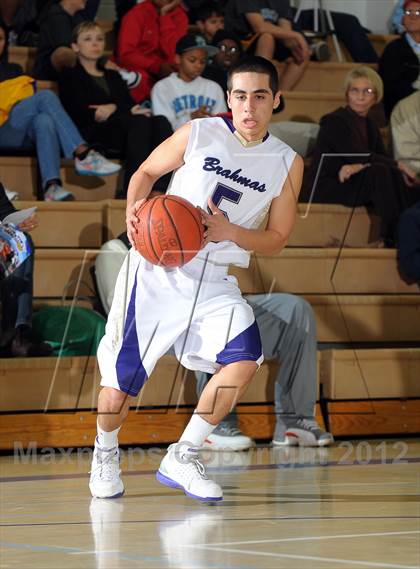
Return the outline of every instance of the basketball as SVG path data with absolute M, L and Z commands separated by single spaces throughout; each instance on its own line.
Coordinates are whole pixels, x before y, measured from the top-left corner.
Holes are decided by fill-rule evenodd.
M 199 212 L 190 202 L 183 198 L 173 195 L 164 195 L 155 197 L 141 205 L 136 214 L 138 219 L 137 230 L 135 237 L 135 248 L 143 257 L 153 264 L 166 267 L 179 267 L 190 261 L 202 247 L 204 235 L 204 229 Z

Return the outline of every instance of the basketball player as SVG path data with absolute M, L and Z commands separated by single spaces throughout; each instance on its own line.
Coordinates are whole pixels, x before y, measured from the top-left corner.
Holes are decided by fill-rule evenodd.
M 265 254 L 276 254 L 284 247 L 294 224 L 297 200 L 303 173 L 303 161 L 291 148 L 267 132 L 268 123 L 280 100 L 277 71 L 269 61 L 259 57 L 252 57 L 242 61 L 228 72 L 228 104 L 232 111 L 232 122 L 219 117 L 197 119 L 183 126 L 157 148 L 133 175 L 128 189 L 126 222 L 129 241 L 134 244 L 137 223 L 136 210 L 147 197 L 155 181 L 167 172 L 175 171 L 168 193 L 184 197 L 199 208 L 206 228 L 204 246 L 194 259 L 181 268 L 169 269 L 150 264 L 132 248 L 119 274 L 105 333 L 98 350 L 98 359 L 102 378 L 98 406 L 98 427 L 89 487 L 93 496 L 103 498 L 119 497 L 124 490 L 119 467 L 118 432 L 128 412 L 131 396 L 136 397 L 158 360 L 173 344 L 178 359 L 186 368 L 214 374 L 203 391 L 193 415 L 177 443 L 170 446 L 157 471 L 157 480 L 168 486 L 181 489 L 189 496 L 204 501 L 222 500 L 221 486 L 207 478 L 203 465 L 199 462 L 197 452 L 206 438 L 240 398 L 263 360 L 260 337 L 252 309 L 243 298 L 234 278 L 227 275 L 229 263 L 247 267 L 250 249 Z M 268 211 L 269 217 L 266 229 L 257 229 Z

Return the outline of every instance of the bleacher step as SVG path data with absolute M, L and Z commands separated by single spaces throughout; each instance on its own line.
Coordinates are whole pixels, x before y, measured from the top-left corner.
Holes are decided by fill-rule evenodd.
M 308 122 L 319 123 L 321 117 L 334 111 L 345 103 L 344 92 L 322 92 L 311 90 L 313 91 L 284 91 L 283 94 L 285 101 L 285 109 L 280 113 L 273 116 L 273 122 L 288 120 L 303 122 Z
M 61 160 L 60 176 L 64 187 L 73 193 L 77 201 L 95 201 L 114 198 L 119 182 L 119 173 L 104 177 L 90 176 L 81 176 L 76 173 L 73 160 Z M 0 179 L 5 186 L 9 189 L 18 192 L 19 199 L 24 200 L 36 200 L 38 183 L 36 157 L 10 157 L 0 156 Z
M 390 398 L 397 399 L 420 398 L 420 348 L 395 348 L 391 349 L 356 349 L 326 350 L 322 352 L 321 363 L 321 380 L 323 387 L 323 396 L 330 400 L 358 400 Z M 420 415 L 419 417 L 419 432 L 420 430 Z
M 419 290 L 418 285 L 409 285 L 402 281 L 397 270 L 396 250 L 390 249 L 365 249 L 345 248 L 341 250 L 334 248 L 286 248 L 280 255 L 272 256 L 257 254 L 252 254 L 249 269 L 231 267 L 230 272 L 238 278 L 242 292 L 247 293 L 290 292 L 300 294 L 388 294 L 409 293 L 418 294 Z
M 100 375 L 95 356 L 74 356 L 58 358 L 22 358 L 0 359 L 0 412 L 27 411 L 73 411 L 89 409 L 96 409 L 97 399 L 100 388 Z M 196 382 L 193 373 L 180 366 L 174 355 L 165 355 L 159 361 L 155 369 L 136 400 L 131 404 L 140 408 L 155 407 L 179 407 L 195 405 L 197 401 Z M 275 362 L 265 362 L 261 367 L 255 380 L 241 399 L 241 403 L 248 404 L 265 403 L 274 401 L 274 384 L 278 367 Z M 22 399 L 22 390 L 15 388 L 20 384 L 26 396 Z
M 37 297 L 73 298 L 74 294 L 78 297 L 92 297 L 93 291 L 91 277 L 89 271 L 97 254 L 97 250 L 92 249 L 36 249 L 35 254 L 34 289 L 34 296 Z
M 288 246 L 299 247 L 324 247 L 331 244 L 333 239 L 341 243 L 345 237 L 344 243 L 350 247 L 362 247 L 375 240 L 378 235 L 377 226 L 378 222 L 376 217 L 368 214 L 366 208 L 360 207 L 354 209 L 334 204 L 320 204 L 316 203 L 306 204 L 301 203 L 298 207 L 296 223 L 288 242 Z M 108 200 L 105 213 L 106 239 L 113 239 L 125 230 L 125 213 L 126 205 L 124 200 Z
M 318 96 L 322 93 L 334 92 L 339 93 L 343 93 L 344 81 L 348 73 L 355 68 L 359 64 L 352 62 L 326 61 L 328 62 L 310 62 L 307 67 L 302 77 L 294 88 L 294 92 L 317 92 Z M 283 63 L 277 64 L 281 74 L 285 66 Z M 377 70 L 378 66 L 375 64 L 366 64 L 371 68 Z
M 106 201 L 88 202 L 84 201 L 64 202 L 24 201 L 19 200 L 14 203 L 17 209 L 23 209 L 37 206 L 38 227 L 31 234 L 36 247 L 84 248 L 99 248 L 103 241 L 103 213 L 106 206 Z

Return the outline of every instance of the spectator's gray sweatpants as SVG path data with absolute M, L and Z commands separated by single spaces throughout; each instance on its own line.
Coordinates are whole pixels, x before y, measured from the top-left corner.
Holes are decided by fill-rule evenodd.
M 305 300 L 290 294 L 275 293 L 270 295 L 247 295 L 246 299 L 253 308 L 257 323 L 260 331 L 265 359 L 277 359 L 280 365 L 275 386 L 275 409 L 277 418 L 276 431 L 276 436 L 281 436 L 283 430 L 293 421 L 297 418 L 313 418 L 317 392 L 316 328 L 315 319 L 312 308 Z M 201 393 L 211 376 L 200 372 L 196 372 L 197 382 L 197 394 Z M 235 411 L 225 418 L 223 423 L 232 426 L 236 426 L 237 419 Z

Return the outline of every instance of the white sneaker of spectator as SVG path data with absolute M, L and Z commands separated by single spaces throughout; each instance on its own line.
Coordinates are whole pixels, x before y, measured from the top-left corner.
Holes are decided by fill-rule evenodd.
M 118 68 L 118 72 L 127 85 L 128 89 L 132 89 L 136 87 L 140 84 L 142 77 L 141 73 L 139 72 L 133 71 L 129 71 L 125 69 L 121 68 Z
M 65 189 L 57 183 L 53 183 L 48 186 L 45 192 L 44 197 L 45 201 L 73 201 L 75 198 L 73 194 L 69 191 Z
M 121 168 L 121 166 L 107 159 L 101 154 L 94 150 L 90 150 L 84 159 L 75 158 L 75 168 L 77 173 L 81 175 L 102 176 L 108 176 L 117 173 Z
M 243 451 L 255 446 L 254 440 L 244 434 L 236 427 L 225 424 L 219 424 L 205 440 L 202 448 L 217 451 Z

